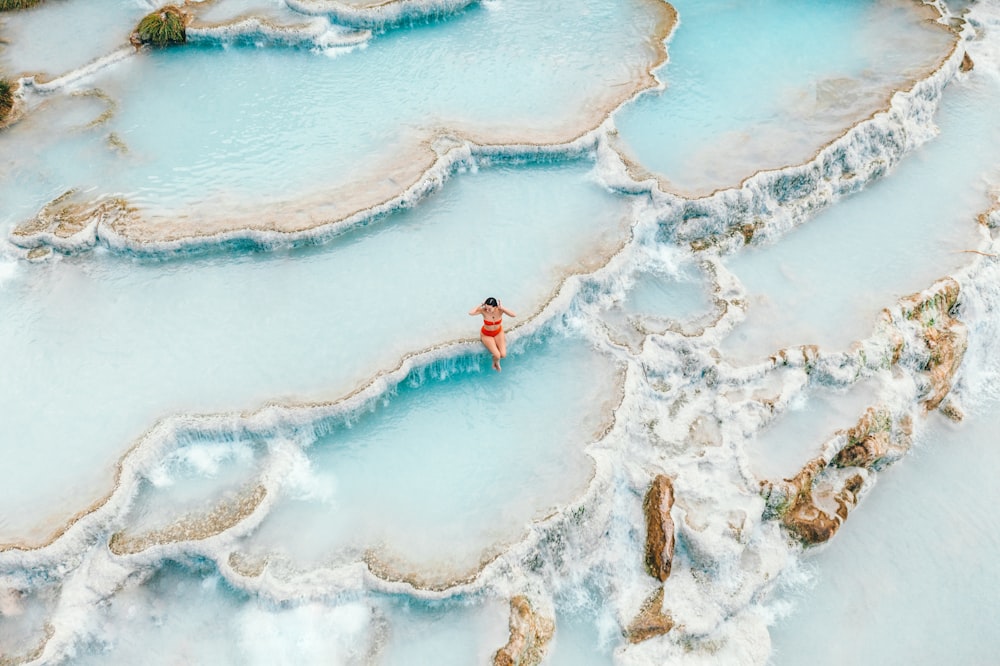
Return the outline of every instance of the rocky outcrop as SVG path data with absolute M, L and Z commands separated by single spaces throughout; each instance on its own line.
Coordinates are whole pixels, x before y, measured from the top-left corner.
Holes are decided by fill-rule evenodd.
M 670 574 L 675 544 L 674 524 L 670 514 L 674 501 L 672 481 L 664 475 L 656 475 L 645 497 L 643 504 L 647 529 L 645 551 L 645 565 L 648 573 L 662 582 L 666 581 Z
M 550 619 L 537 615 L 527 597 L 519 595 L 512 598 L 510 602 L 509 637 L 507 644 L 495 653 L 493 659 L 494 666 L 537 666 L 544 657 L 547 646 L 554 633 L 554 622 Z
M 50 247 L 63 253 L 73 253 L 92 248 L 97 244 L 97 229 L 99 224 L 134 218 L 137 212 L 122 199 L 110 199 L 94 202 L 83 202 L 76 200 L 77 192 L 72 190 L 65 193 L 48 204 L 33 218 L 16 226 L 10 234 L 10 241 L 21 248 L 31 249 Z
M 898 420 L 885 408 L 869 408 L 854 426 L 837 434 L 825 449 L 826 453 L 808 462 L 794 478 L 775 483 L 765 481 L 761 483 L 762 494 L 767 502 L 769 515 L 780 519 L 789 532 L 807 546 L 827 542 L 848 517 L 849 511 L 855 506 L 866 479 L 866 470 L 878 469 L 901 457 L 910 446 L 912 427 L 910 415 L 899 415 Z M 899 312 L 884 311 L 883 317 L 887 328 L 891 365 L 905 364 L 915 375 L 920 386 L 919 399 L 926 410 L 940 409 L 949 418 L 961 420 L 961 410 L 948 397 L 967 347 L 967 329 L 956 316 L 961 286 L 952 278 L 944 278 L 925 291 L 901 299 Z M 795 354 L 781 353 L 772 358 L 776 365 L 801 364 L 808 372 L 810 365 L 809 354 L 803 350 L 801 362 Z
M 974 63 L 967 51 L 964 55 L 960 65 L 960 70 L 963 72 L 968 72 L 974 69 Z
M 819 508 L 814 501 L 811 480 L 796 496 L 782 518 L 783 525 L 805 545 L 816 545 L 828 541 L 846 520 L 850 511 L 857 503 L 864 480 L 859 473 L 848 478 L 833 498 L 837 508 L 832 515 Z
M 779 517 L 784 527 L 804 545 L 809 546 L 820 544 L 830 540 L 846 520 L 851 509 L 857 504 L 865 479 L 861 473 L 845 476 L 833 473 L 832 467 L 839 466 L 821 456 L 809 461 L 794 478 L 779 483 L 761 482 L 762 492 L 773 514 Z M 881 441 L 881 431 L 873 435 L 870 424 L 875 416 L 876 427 L 880 427 L 878 411 L 870 410 L 853 430 L 855 440 L 864 433 L 860 441 L 843 447 L 834 459 L 846 451 L 844 458 L 859 454 L 856 449 L 862 442 Z M 816 496 L 818 486 L 823 488 L 822 495 L 828 509 L 821 508 Z M 816 484 L 821 478 L 825 482 L 820 486 Z M 848 435 L 847 442 L 853 438 Z
M 929 388 L 922 404 L 929 411 L 937 408 L 951 390 L 955 374 L 960 366 L 967 347 L 967 328 L 954 316 L 961 290 L 958 282 L 952 278 L 944 278 L 926 291 L 902 299 L 903 313 L 906 318 L 921 325 L 921 340 L 925 349 L 919 351 L 927 356 L 923 369 L 929 379 Z
M 670 615 L 663 612 L 662 607 L 664 596 L 664 590 L 661 586 L 657 591 L 644 602 L 637 615 L 625 630 L 625 637 L 629 642 L 634 644 L 668 633 L 674 626 L 674 622 Z
M 847 432 L 847 443 L 834 457 L 831 464 L 837 467 L 860 467 L 869 468 L 876 464 L 888 454 L 891 444 L 891 416 L 886 410 L 878 410 L 870 407 L 854 427 L 850 428 Z

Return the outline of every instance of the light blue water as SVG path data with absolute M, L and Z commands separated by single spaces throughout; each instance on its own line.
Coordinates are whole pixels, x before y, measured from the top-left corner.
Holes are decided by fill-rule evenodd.
M 37 533 L 40 517 L 48 524 L 78 511 L 81 496 L 95 499 L 107 491 L 112 466 L 129 444 L 161 418 L 180 412 L 252 409 L 269 400 L 333 400 L 360 386 L 376 372 L 392 370 L 403 356 L 435 345 L 475 337 L 479 324 L 465 313 L 489 294 L 499 295 L 522 319 L 509 319 L 508 329 L 539 310 L 569 273 L 579 272 L 622 240 L 623 202 L 585 179 L 589 164 L 579 163 L 522 169 L 492 169 L 465 175 L 416 210 L 404 212 L 343 237 L 328 247 L 265 255 L 214 256 L 193 261 L 157 264 L 102 257 L 92 261 L 72 259 L 36 266 L 26 265 L 0 288 L 0 340 L 6 354 L 0 399 L 10 408 L 2 428 L 4 442 L 22 442 L 7 457 L 21 472 L 18 483 L 5 485 L 3 503 L 18 510 L 0 517 L 0 542 Z M 77 444 L 57 456 L 69 440 Z
M 331 58 L 306 49 L 194 46 L 172 50 L 143 52 L 96 74 L 86 85 L 101 89 L 120 103 L 110 123 L 89 133 L 93 142 L 86 160 L 46 163 L 59 170 L 64 189 L 76 187 L 123 195 L 147 212 L 171 211 L 171 220 L 190 215 L 193 204 L 210 216 L 289 214 L 274 209 L 275 198 L 288 204 L 307 195 L 314 197 L 350 185 L 335 198 L 331 215 L 353 213 L 356 198 L 364 208 L 390 197 L 378 194 L 365 198 L 365 189 L 388 189 L 399 195 L 417 176 L 407 164 L 433 161 L 434 152 L 428 144 L 441 131 L 485 142 L 569 141 L 600 123 L 612 100 L 629 89 L 656 55 L 644 42 L 658 13 L 656 5 L 623 0 L 611 3 L 588 0 L 569 13 L 553 11 L 550 3 L 511 1 L 498 11 L 479 5 L 444 22 L 385 33 L 362 48 Z M 108 149 L 104 140 L 111 131 L 128 147 L 126 152 Z M 380 181 L 397 178 L 394 188 Z
M 856 424 L 867 408 L 874 405 L 876 392 L 873 387 L 862 382 L 845 390 L 835 391 L 821 388 L 807 389 L 801 394 L 792 399 L 787 409 L 777 415 L 771 425 L 757 436 L 756 441 L 747 449 L 754 473 L 760 478 L 774 481 L 794 477 L 806 463 L 820 455 L 823 445 L 838 431 L 846 430 Z
M 47 80 L 66 74 L 116 50 L 128 46 L 129 35 L 141 18 L 153 8 L 142 0 L 97 0 L 85 2 L 44 2 L 29 10 L 17 12 L 5 12 L 0 27 L 0 33 L 4 40 L 0 45 L 0 70 L 10 75 L 38 75 Z
M 465 575 L 496 553 L 496 544 L 516 540 L 531 520 L 543 518 L 580 494 L 590 478 L 593 465 L 582 449 L 597 438 L 609 417 L 616 393 L 616 367 L 578 341 L 558 337 L 512 350 L 499 377 L 489 370 L 484 356 L 471 370 L 448 370 L 444 378 L 410 378 L 370 414 L 353 417 L 349 427 L 338 427 L 307 449 L 308 468 L 297 474 L 244 548 L 256 556 L 273 554 L 292 560 L 298 568 L 342 564 L 370 552 L 392 570 L 432 582 Z
M 978 499 L 955 491 L 981 461 L 951 445 L 947 463 L 922 468 L 920 454 L 887 469 L 828 548 L 805 555 L 764 512 L 756 477 L 789 466 L 835 427 L 850 427 L 872 392 L 905 412 L 923 378 L 910 357 L 891 371 L 891 390 L 861 382 L 829 399 L 823 386 L 810 386 L 805 406 L 768 421 L 762 399 L 810 382 L 811 367 L 739 366 L 801 340 L 835 350 L 871 333 L 874 313 L 939 276 L 965 267 L 994 175 L 998 8 L 978 2 L 982 27 L 969 43 L 978 67 L 945 89 L 940 136 L 879 181 L 813 217 L 781 239 L 766 218 L 756 246 L 717 260 L 734 273 L 712 276 L 699 255 L 656 232 L 675 223 L 676 201 L 607 189 L 604 178 L 635 191 L 604 147 L 623 140 L 647 170 L 703 190 L 807 157 L 947 52 L 946 35 L 924 24 L 912 4 L 682 3 L 664 93 L 642 98 L 614 117 L 620 138 L 598 129 L 595 154 L 489 166 L 468 161 L 432 195 L 315 247 L 264 252 L 224 245 L 207 256 L 150 262 L 103 251 L 29 264 L 10 246 L 0 255 L 0 451 L 6 464 L 0 535 L 40 542 L 106 492 L 112 496 L 44 548 L 0 550 L 0 655 L 45 651 L 34 663 L 485 663 L 506 640 L 509 597 L 526 593 L 557 626 L 545 663 L 765 663 L 772 639 L 765 624 L 787 599 L 771 592 L 776 580 L 802 596 L 801 610 L 772 629 L 776 658 L 812 650 L 841 656 L 851 641 L 829 631 L 830 615 L 872 644 L 880 631 L 903 636 L 898 624 L 855 621 L 867 612 L 917 625 L 933 610 L 896 592 L 908 586 L 953 612 L 954 653 L 974 661 L 996 650 L 984 625 L 995 580 L 986 571 L 975 590 L 956 581 L 954 561 L 985 568 L 996 526 L 974 510 Z M 567 141 L 595 128 L 609 109 L 633 92 L 656 53 L 649 43 L 660 3 L 592 0 L 574 6 L 491 0 L 444 19 L 379 32 L 356 50 L 282 46 L 262 37 L 234 46 L 201 45 L 134 55 L 28 100 L 27 116 L 0 136 L 0 218 L 6 230 L 71 186 L 91 186 L 85 197 L 117 191 L 182 228 L 239 216 L 301 221 L 401 191 L 430 155 L 457 143 L 421 143 L 440 129 L 486 143 Z M 674 479 L 677 550 L 664 604 L 679 624 L 669 634 L 632 647 L 621 634 L 654 583 L 643 569 L 643 497 L 654 473 Z M 121 556 L 107 547 L 111 535 L 175 527 L 253 482 L 268 490 L 257 509 L 224 531 Z M 467 309 L 491 293 L 517 312 L 502 375 L 491 373 Z M 969 363 L 982 365 L 1000 298 L 987 271 L 963 273 L 963 316 L 975 334 Z M 980 400 L 968 400 L 972 456 L 992 441 Z M 857 575 L 846 608 L 840 583 L 823 587 L 825 565 Z M 953 436 L 949 429 L 914 412 L 921 443 Z M 918 660 L 906 647 L 885 643 L 871 650 L 880 663 Z M 817 566 L 820 584 L 806 589 L 793 578 L 800 558 Z M 816 361 L 826 373 L 864 371 L 838 356 Z M 345 414 L 323 405 L 368 384 Z M 420 381 L 402 371 L 379 380 L 409 354 Z M 117 491 L 108 483 L 115 465 L 132 444 Z M 108 107 L 95 88 L 115 103 L 109 123 L 85 127 Z M 958 387 L 976 397 L 989 389 L 964 377 Z M 903 471 L 918 481 L 902 492 L 893 484 Z
M 997 644 L 994 637 L 995 593 L 1000 583 L 994 561 L 999 550 L 995 473 L 1000 460 L 994 438 L 999 424 L 995 401 L 958 426 L 936 417 L 907 463 L 887 472 L 861 512 L 850 520 L 835 546 L 807 560 L 814 570 L 815 581 L 808 591 L 794 596 L 797 612 L 775 625 L 773 665 L 796 664 L 807 651 L 813 664 L 834 664 L 849 661 L 860 666 L 893 662 L 986 664 L 994 662 Z
M 884 104 L 888 93 L 915 71 L 934 62 L 933 51 L 919 48 L 948 42 L 943 32 L 922 24 L 901 2 L 816 2 L 804 13 L 799 3 L 778 0 L 747 3 L 717 2 L 675 2 L 683 27 L 670 42 L 670 62 L 658 73 L 668 88 L 662 93 L 644 95 L 621 112 L 615 120 L 628 151 L 647 169 L 664 177 L 671 186 L 687 192 L 707 193 L 719 187 L 735 185 L 758 170 L 802 163 L 850 124 L 869 115 Z M 753 74 L 758 71 L 768 72 L 765 78 Z
M 953 83 L 937 117 L 942 136 L 922 147 L 891 176 L 823 212 L 776 244 L 750 248 L 727 263 L 748 288 L 749 318 L 724 344 L 743 358 L 762 357 L 777 348 L 801 344 L 818 344 L 823 348 L 843 349 L 869 332 L 882 308 L 897 298 L 921 290 L 938 278 L 965 264 L 983 241 L 975 217 L 989 205 L 988 184 L 1000 170 L 1000 137 L 989 102 L 1000 95 L 996 80 L 987 79 L 971 83 Z M 822 254 L 808 250 L 817 247 L 826 248 Z

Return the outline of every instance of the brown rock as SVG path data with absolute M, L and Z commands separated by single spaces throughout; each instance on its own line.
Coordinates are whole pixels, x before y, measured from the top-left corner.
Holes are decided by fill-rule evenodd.
M 786 528 L 807 546 L 823 543 L 830 539 L 848 517 L 849 510 L 857 504 L 859 491 L 863 485 L 863 478 L 859 475 L 854 475 L 848 479 L 834 498 L 838 508 L 832 516 L 815 506 L 810 486 L 801 491 L 783 516 L 782 521 Z
M 667 580 L 670 574 L 675 544 L 674 525 L 670 513 L 674 501 L 672 484 L 669 478 L 664 475 L 656 475 L 645 497 L 643 505 L 646 521 L 647 533 L 645 551 L 645 564 L 648 573 L 662 582 Z
M 527 597 L 519 595 L 512 598 L 510 602 L 509 637 L 508 643 L 494 654 L 493 662 L 494 666 L 537 666 L 544 658 L 546 648 L 554 633 L 554 624 L 552 620 L 536 615 Z
M 661 586 L 657 591 L 644 602 L 638 614 L 629 625 L 625 632 L 626 639 L 631 643 L 635 644 L 667 633 L 673 628 L 674 623 L 671 617 L 662 610 L 664 595 L 664 590 Z
M 950 391 L 955 373 L 960 365 L 967 347 L 967 331 L 962 323 L 952 318 L 950 322 L 939 328 L 927 328 L 923 338 L 930 352 L 930 358 L 927 365 L 927 370 L 930 376 L 931 390 L 923 406 L 929 411 L 937 408 Z
M 930 389 L 923 403 L 926 410 L 936 409 L 950 391 L 955 374 L 960 366 L 967 347 L 967 331 L 965 325 L 953 315 L 960 292 L 960 286 L 957 281 L 949 277 L 939 281 L 927 291 L 909 296 L 901 300 L 904 316 L 923 325 L 922 336 L 928 355 L 924 371 L 929 375 Z
M 891 416 L 886 412 L 869 408 L 854 427 L 847 431 L 848 442 L 831 461 L 832 465 L 838 467 L 858 466 L 867 468 L 872 466 L 887 454 L 891 443 L 890 433 L 891 425 Z
M 963 57 L 960 67 L 961 72 L 967 72 L 971 71 L 974 67 L 974 63 L 970 55 L 966 52 Z

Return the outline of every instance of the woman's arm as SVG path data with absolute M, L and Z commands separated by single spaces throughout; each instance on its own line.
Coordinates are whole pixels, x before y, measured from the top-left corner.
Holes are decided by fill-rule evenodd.
M 499 305 L 500 309 L 505 315 L 512 317 L 516 317 L 518 315 L 512 311 L 501 305 L 500 306 Z
M 482 314 L 482 305 L 480 304 L 475 307 L 471 310 L 467 313 L 471 316 Z

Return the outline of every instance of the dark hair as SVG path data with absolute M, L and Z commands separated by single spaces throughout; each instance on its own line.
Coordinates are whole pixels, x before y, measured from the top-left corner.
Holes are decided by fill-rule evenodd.
M 499 304 L 496 298 L 492 297 L 489 297 L 485 299 L 484 304 L 488 306 L 495 307 Z

